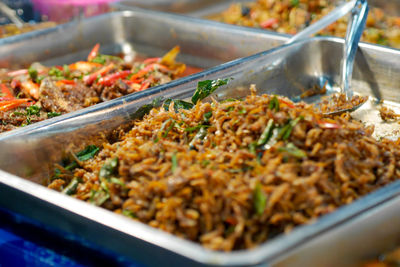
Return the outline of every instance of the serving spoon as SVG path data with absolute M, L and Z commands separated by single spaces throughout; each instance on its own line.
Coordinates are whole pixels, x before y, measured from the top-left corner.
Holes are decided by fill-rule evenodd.
M 307 38 L 323 29 L 351 11 L 351 16 L 348 24 L 343 51 L 343 58 L 342 60 L 340 78 L 341 76 L 340 93 L 345 95 L 347 101 L 352 100 L 353 92 L 350 85 L 353 71 L 353 67 L 359 41 L 360 41 L 366 22 L 369 9 L 367 0 L 353 0 L 348 2 L 343 3 L 321 19 L 298 33 L 288 40 L 287 45 Z M 353 112 L 365 103 L 365 101 L 352 107 L 324 113 L 326 115 L 337 115 L 346 112 Z
M 20 18 L 18 16 L 15 11 L 9 7 L 4 3 L 0 1 L 0 12 L 2 13 L 10 19 L 12 23 L 14 23 L 20 30 L 24 25 L 24 21 Z

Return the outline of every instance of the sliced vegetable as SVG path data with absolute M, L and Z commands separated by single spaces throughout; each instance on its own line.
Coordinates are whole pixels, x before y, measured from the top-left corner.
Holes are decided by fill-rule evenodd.
M 137 218 L 136 214 L 133 212 L 129 210 L 125 209 L 123 209 L 122 212 L 123 215 L 131 218 Z
M 116 172 L 118 164 L 118 158 L 114 158 L 109 160 L 101 167 L 99 174 L 99 177 L 102 178 L 109 178 Z
M 307 156 L 306 152 L 298 148 L 292 143 L 288 143 L 285 147 L 280 147 L 278 150 L 281 152 L 285 152 L 294 157 L 301 159 L 306 158 Z
M 56 82 L 56 86 L 69 85 L 76 85 L 76 82 L 72 80 L 62 79 L 64 80 L 60 80 Z
M 25 98 L 26 99 L 16 99 L 4 101 L 0 102 L 0 111 L 7 111 L 18 107 L 24 104 L 26 104 L 32 101 L 33 100 L 29 99 Z
M 62 113 L 54 112 L 48 112 L 47 115 L 48 118 L 52 118 L 58 116 L 62 115 L 60 114 Z
M 257 215 L 262 215 L 264 212 L 266 205 L 267 198 L 264 192 L 263 193 L 262 187 L 260 183 L 258 183 L 255 188 L 253 192 L 253 207 Z
M 32 66 L 28 68 L 28 73 L 31 79 L 35 82 L 37 81 L 38 75 L 38 71 L 34 68 Z
M 175 152 L 172 156 L 171 161 L 172 165 L 171 166 L 172 173 L 176 173 L 175 172 L 178 166 L 177 156 Z
M 263 28 L 271 28 L 279 22 L 280 21 L 276 18 L 271 18 L 269 19 L 268 19 L 260 23 L 260 26 Z
M 90 199 L 90 202 L 95 205 L 97 206 L 101 206 L 105 201 L 109 199 L 110 196 L 108 192 L 104 190 L 100 190 L 98 191 L 92 191 L 92 195 Z
M 191 99 L 193 104 L 196 104 L 197 102 L 202 100 L 211 94 L 222 85 L 226 85 L 229 81 L 229 78 L 225 78 L 227 79 L 207 80 L 198 82 L 197 88 L 194 94 Z
M 4 84 L 0 84 L 0 89 L 1 97 L 12 99 L 14 98 L 14 96 L 10 89 Z
M 272 136 L 272 134 L 274 127 L 274 121 L 271 117 L 268 122 L 266 127 L 260 137 L 257 142 L 257 145 L 260 146 L 266 144 Z
M 85 161 L 90 159 L 94 157 L 99 150 L 100 149 L 96 146 L 94 145 L 88 145 L 86 148 L 76 154 L 77 158 L 81 161 Z
M 293 120 L 292 120 L 283 127 L 281 128 L 279 132 L 278 139 L 286 140 L 289 138 L 294 127 L 299 121 L 303 119 L 303 117 L 301 116 L 297 118 Z
M 192 140 L 189 144 L 189 146 L 192 150 L 194 147 L 194 145 L 197 140 L 202 140 L 206 137 L 207 133 L 207 129 L 205 127 L 201 127 L 199 131 Z
M 273 96 L 273 97 L 269 103 L 269 109 L 274 110 L 277 112 L 280 110 L 280 103 L 277 97 L 275 96 Z
M 125 70 L 127 71 L 122 71 L 114 73 L 104 77 L 100 78 L 98 81 L 99 84 L 107 86 L 111 86 L 114 82 L 120 79 L 124 79 L 125 78 L 132 73 L 131 72 L 130 70 Z
M 75 194 L 78 186 L 79 182 L 77 178 L 73 178 L 69 184 L 62 192 L 63 193 L 68 195 L 72 195 Z
M 196 131 L 202 128 L 206 128 L 211 126 L 207 125 L 199 124 L 201 125 L 195 125 L 197 126 L 185 128 L 186 133 L 187 132 L 191 132 Z
M 178 100 L 168 99 L 164 101 L 163 108 L 167 111 L 169 111 L 169 107 L 171 102 L 174 102 L 174 108 L 176 112 L 180 109 L 184 109 L 187 110 L 191 109 L 194 105 L 191 103 L 182 100 Z
M 175 62 L 175 60 L 180 51 L 180 47 L 178 46 L 176 46 L 173 48 L 163 56 L 159 62 L 168 66 L 173 65 Z
M 91 51 L 88 56 L 87 59 L 89 61 L 93 60 L 96 56 L 97 57 L 99 51 L 100 45 L 101 44 L 97 43 L 96 44 Z
M 83 77 L 83 81 L 88 85 L 90 85 L 98 78 L 103 76 L 115 67 L 114 63 L 110 63 L 109 65 L 105 66 L 98 70 L 93 73 L 90 74 Z

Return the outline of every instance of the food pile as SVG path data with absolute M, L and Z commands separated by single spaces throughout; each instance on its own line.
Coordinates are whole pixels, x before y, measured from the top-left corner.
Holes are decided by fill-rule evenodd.
M 219 14 L 210 16 L 211 19 L 226 23 L 259 28 L 275 31 L 281 33 L 295 34 L 316 21 L 320 19 L 334 9 L 338 1 L 328 0 L 260 0 L 250 3 L 234 3 L 226 10 Z M 400 48 L 400 17 L 392 16 L 385 14 L 383 10 L 379 8 L 371 8 L 366 23 L 366 27 L 361 40 L 367 42 L 388 46 L 396 48 Z M 348 17 L 346 16 L 329 26 L 319 34 L 333 36 L 344 37 L 346 33 Z
M 168 98 L 160 108 L 154 108 L 141 119 L 135 121 L 133 127 L 122 135 L 121 139 L 113 143 L 104 143 L 101 148 L 90 145 L 55 167 L 54 175 L 47 183 L 48 187 L 163 230 L 183 238 L 195 241 L 209 249 L 227 251 L 252 248 L 282 233 L 286 233 L 299 225 L 312 223 L 315 219 L 355 200 L 391 182 L 400 178 L 400 149 L 396 142 L 385 139 L 378 141 L 371 137 L 374 127 L 366 127 L 346 114 L 331 118 L 325 117 L 314 107 L 301 102 L 296 104 L 284 97 L 269 95 L 256 96 L 254 86 L 250 87 L 253 93 L 244 99 L 229 99 L 219 102 L 213 99 L 210 103 L 201 101 L 220 86 L 226 84 L 229 80 L 201 81 L 190 102 Z
M 11 24 L 1 25 L 0 28 L 0 38 L 3 38 L 28 32 L 36 30 L 38 30 L 53 27 L 57 25 L 55 22 L 49 21 L 47 22 L 43 22 L 35 24 L 27 24 L 29 23 L 24 24 L 22 28 L 18 28 L 15 24 Z
M 99 54 L 99 44 L 97 44 L 90 53 L 86 61 L 79 61 L 68 65 L 48 67 L 33 63 L 30 68 L 12 71 L 3 69 L 0 73 L 0 132 L 11 130 L 17 127 L 24 126 L 29 124 L 76 110 L 132 93 L 144 90 L 150 87 L 166 83 L 181 76 L 186 68 L 185 64 L 176 62 L 175 58 L 179 52 L 179 47 L 174 48 L 161 58 L 148 58 L 142 61 L 127 62 L 119 57 Z

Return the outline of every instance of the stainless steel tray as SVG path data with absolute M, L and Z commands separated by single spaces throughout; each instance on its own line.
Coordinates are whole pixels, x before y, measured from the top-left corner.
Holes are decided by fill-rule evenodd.
M 223 26 L 221 24 L 177 15 L 147 10 L 135 10 L 137 11 L 114 12 L 82 20 L 78 20 L 52 28 L 41 30 L 7 38 L 0 40 L 0 67 L 17 68 L 26 66 L 36 61 L 46 64 L 62 64 L 84 59 L 95 43 L 101 43 L 102 53 L 120 54 L 118 53 L 129 54 L 135 52 L 153 57 L 161 55 L 176 45 L 180 45 L 181 51 L 178 59 L 192 66 L 204 68 L 208 68 L 236 58 L 244 57 L 282 44 L 286 38 L 275 34 L 267 35 L 256 32 L 248 32 L 229 25 Z
M 244 96 L 249 93 L 247 89 L 240 89 L 254 82 L 260 89 L 259 93 L 275 93 L 290 96 L 297 96 L 306 88 L 316 84 L 323 84 L 327 80 L 333 83 L 338 80 L 339 67 L 342 49 L 342 40 L 335 38 L 315 38 L 290 46 L 283 46 L 242 59 L 236 60 L 185 78 L 135 94 L 104 103 L 76 112 L 65 115 L 63 119 L 41 122 L 13 132 L 0 135 L 0 168 L 5 171 L 0 171 L 0 206 L 27 216 L 64 233 L 76 235 L 107 249 L 120 253 L 143 263 L 156 266 L 177 265 L 187 266 L 206 265 L 229 266 L 289 264 L 301 263 L 301 258 L 291 253 L 306 246 L 318 236 L 332 229 L 340 229 L 343 224 L 370 209 L 392 198 L 400 195 L 400 180 L 322 218 L 312 225 L 298 227 L 288 235 L 281 235 L 252 250 L 227 253 L 206 250 L 199 245 L 176 237 L 119 215 L 48 189 L 40 184 L 44 177 L 48 176 L 52 168 L 52 164 L 60 160 L 64 151 L 70 149 L 74 151 L 90 143 L 103 140 L 105 136 L 117 127 L 126 123 L 136 116 L 138 108 L 160 97 L 185 98 L 191 96 L 198 81 L 226 77 L 235 78 L 228 86 L 218 91 L 215 97 L 220 98 Z M 393 101 L 399 99 L 400 69 L 400 51 L 362 44 L 356 59 L 353 87 L 357 92 Z

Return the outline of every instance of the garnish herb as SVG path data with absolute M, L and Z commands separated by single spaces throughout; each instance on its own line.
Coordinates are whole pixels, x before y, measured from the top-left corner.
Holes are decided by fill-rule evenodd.
M 281 129 L 278 136 L 279 139 L 286 140 L 289 138 L 294 127 L 299 121 L 303 119 L 303 117 L 301 116 L 297 118 L 293 120 L 292 120 L 282 128 Z
M 37 82 L 38 75 L 38 71 L 34 68 L 31 65 L 28 69 L 28 73 L 31 79 L 35 82 Z
M 90 200 L 91 203 L 97 206 L 101 206 L 110 196 L 109 193 L 103 190 L 95 191 L 93 189 L 92 194 Z
M 100 178 L 106 178 L 108 179 L 116 172 L 118 164 L 118 158 L 114 158 L 110 160 L 109 160 L 101 167 L 99 175 Z
M 146 104 L 142 106 L 135 112 L 131 115 L 131 118 L 134 119 L 141 119 L 147 114 L 154 108 L 160 106 L 162 99 L 161 97 L 154 99 L 151 104 Z
M 275 96 L 273 96 L 273 97 L 269 103 L 269 109 L 274 110 L 277 112 L 280 110 L 280 104 L 278 98 Z
M 207 112 L 203 115 L 204 119 L 204 120 L 207 124 L 212 116 L 212 111 L 208 111 L 210 112 Z
M 131 218 L 137 218 L 136 214 L 133 212 L 129 210 L 125 209 L 123 209 L 122 212 L 123 215 Z
M 189 144 L 189 146 L 192 150 L 194 148 L 194 144 L 197 140 L 201 140 L 204 139 L 207 134 L 207 129 L 205 127 L 201 127 L 199 131 L 192 140 Z
M 176 173 L 175 172 L 178 166 L 177 156 L 175 152 L 172 156 L 171 161 L 172 165 L 171 167 L 172 173 Z
M 54 76 L 58 78 L 62 78 L 63 76 L 63 72 L 59 69 L 55 67 L 53 67 L 49 70 L 48 75 L 50 76 Z
M 62 192 L 63 193 L 68 195 L 72 195 L 75 194 L 79 183 L 79 181 L 76 177 L 74 178 L 73 178 L 69 184 Z
M 167 137 L 169 132 L 172 130 L 175 125 L 176 122 L 174 122 L 176 121 L 171 119 L 171 123 L 170 124 L 166 130 L 162 135 L 163 138 L 166 138 Z
M 188 110 L 192 108 L 193 108 L 194 105 L 191 103 L 182 100 L 178 100 L 168 99 L 164 102 L 163 106 L 166 111 L 169 111 L 169 107 L 171 102 L 174 102 L 174 108 L 177 113 L 178 109 L 183 109 Z
M 62 113 L 54 112 L 48 112 L 47 115 L 48 118 L 52 118 L 58 116 L 62 115 L 60 114 Z
M 207 128 L 211 126 L 207 125 L 199 124 L 201 125 L 197 125 L 193 127 L 189 127 L 184 129 L 184 131 L 188 132 L 192 132 L 198 130 L 202 128 Z
M 281 152 L 285 152 L 294 157 L 301 159 L 306 158 L 307 156 L 306 152 L 298 148 L 292 143 L 288 143 L 285 147 L 280 147 L 278 150 Z
M 229 78 L 225 78 L 227 79 L 207 80 L 198 82 L 197 88 L 191 100 L 193 104 L 196 104 L 197 102 L 202 100 L 207 97 L 211 94 L 222 85 L 226 85 L 229 81 Z
M 266 127 L 260 137 L 258 141 L 257 140 L 257 145 L 260 146 L 266 144 L 272 136 L 272 134 L 274 127 L 274 121 L 271 117 L 268 122 Z
M 299 2 L 301 1 L 297 0 L 290 0 L 290 4 L 294 7 L 295 7 L 299 6 Z
M 99 148 L 94 145 L 88 145 L 86 148 L 76 154 L 76 158 L 77 157 L 79 161 L 85 161 L 94 157 L 95 155 L 99 150 Z M 72 170 L 79 166 L 77 162 L 74 159 L 74 161 L 68 164 L 65 168 L 67 170 Z
M 264 212 L 266 205 L 267 198 L 263 191 L 260 183 L 258 183 L 255 188 L 253 192 L 253 206 L 255 211 L 257 215 L 262 215 Z

